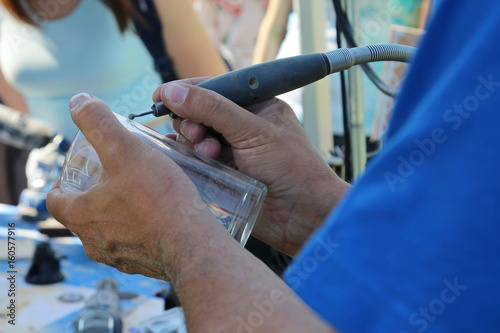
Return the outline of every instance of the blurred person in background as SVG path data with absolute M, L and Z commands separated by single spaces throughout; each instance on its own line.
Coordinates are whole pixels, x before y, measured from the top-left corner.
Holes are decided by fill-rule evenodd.
M 77 129 L 72 122 L 68 110 L 68 102 L 75 93 L 84 90 L 106 101 L 116 112 L 125 116 L 132 112 L 147 108 L 151 103 L 151 92 L 163 81 L 155 68 L 154 60 L 139 35 L 135 32 L 133 22 L 143 25 L 147 30 L 149 22 L 143 19 L 137 7 L 141 9 L 148 5 L 148 1 L 124 0 L 64 0 L 2 0 L 0 6 L 0 97 L 4 104 L 39 119 L 69 140 L 73 138 Z M 162 26 L 162 33 L 167 54 L 173 65 L 176 77 L 181 78 L 196 76 L 217 76 L 227 71 L 227 67 L 208 37 L 192 8 L 189 0 L 153 0 Z M 168 132 L 170 125 L 161 124 L 154 127 L 163 132 Z M 138 121 L 149 123 L 155 118 L 145 118 Z M 2 178 L 13 179 L 13 174 Z
M 199 16 L 202 22 L 222 56 L 233 70 L 251 65 L 256 41 L 261 22 L 266 14 L 269 0 L 192 0 L 194 10 Z
M 268 9 L 260 27 L 256 43 L 253 59 L 254 64 L 260 63 L 277 59 L 295 56 L 302 54 L 300 42 L 300 30 L 298 13 L 293 9 L 293 0 L 269 0 L 269 4 Z M 332 120 L 332 127 L 335 134 L 342 135 L 344 131 L 343 127 L 342 106 L 340 79 L 340 73 L 334 73 L 328 77 L 330 88 Z M 325 44 L 325 51 L 332 51 L 338 48 L 337 42 L 336 17 L 331 0 L 323 0 L 326 4 L 326 12 L 324 18 Z M 301 122 L 303 122 L 303 108 L 302 99 L 303 87 L 279 96 L 279 98 L 283 100 L 290 105 Z
M 260 25 L 255 47 L 253 58 L 253 63 L 260 63 L 276 59 L 276 58 L 288 31 L 287 25 L 289 20 L 289 16 L 293 11 L 293 0 L 269 0 L 268 9 Z

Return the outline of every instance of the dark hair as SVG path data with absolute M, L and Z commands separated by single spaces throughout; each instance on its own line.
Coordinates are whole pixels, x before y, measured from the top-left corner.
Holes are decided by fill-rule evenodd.
M 138 18 L 140 21 L 140 14 L 136 11 L 134 7 L 129 0 L 102 0 L 111 10 L 113 12 L 119 26 L 120 30 L 122 33 L 127 29 L 128 25 L 132 19 Z M 33 18 L 28 15 L 19 0 L 0 0 L 3 4 L 14 17 L 22 21 L 31 25 L 36 26 L 36 23 Z M 86 0 L 79 0 L 84 1 Z

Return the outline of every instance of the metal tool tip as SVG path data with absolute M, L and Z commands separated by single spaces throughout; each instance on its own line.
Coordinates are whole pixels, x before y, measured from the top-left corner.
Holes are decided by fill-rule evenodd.
M 129 119 L 133 120 L 134 119 L 137 117 L 141 117 L 151 114 L 153 114 L 153 110 L 146 110 L 146 111 L 135 114 L 129 114 Z

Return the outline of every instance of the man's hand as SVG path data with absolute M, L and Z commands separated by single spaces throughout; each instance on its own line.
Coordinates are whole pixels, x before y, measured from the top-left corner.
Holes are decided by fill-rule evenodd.
M 90 258 L 115 267 L 124 272 L 141 274 L 157 278 L 171 280 L 183 264 L 183 251 L 174 251 L 177 244 L 183 243 L 183 249 L 189 250 L 190 241 L 196 242 L 196 236 L 192 235 L 192 230 L 202 231 L 206 228 L 213 228 L 227 233 L 209 210 L 201 208 L 197 213 L 186 216 L 181 212 L 192 211 L 193 200 L 201 200 L 194 185 L 177 164 L 157 150 L 153 149 L 127 130 L 123 126 L 104 103 L 86 94 L 81 94 L 74 97 L 70 103 L 73 120 L 98 153 L 103 169 L 100 181 L 87 192 L 62 194 L 57 183 L 49 193 L 47 201 L 48 209 L 53 216 L 76 234 L 82 241 L 85 251 Z
M 194 199 L 201 200 L 195 186 L 176 164 L 166 156 L 144 143 L 137 137 L 126 130 L 106 106 L 95 98 L 82 94 L 74 97 L 70 103 L 73 120 L 96 150 L 102 164 L 102 175 L 98 183 L 83 193 L 60 193 L 57 183 L 48 195 L 47 204 L 52 215 L 76 234 L 82 241 L 85 251 L 89 257 L 129 273 L 137 273 L 171 281 L 183 307 L 189 332 L 235 332 L 245 330 L 249 327 L 248 321 L 256 306 L 265 305 L 270 312 L 259 324 L 258 330 L 264 332 L 332 332 L 331 328 L 311 311 L 271 270 L 237 243 L 208 209 L 199 209 L 198 213 L 187 216 L 181 212 L 191 208 Z M 262 153 L 255 158 L 270 156 Z M 260 161 L 259 165 L 264 165 L 267 161 Z
M 174 121 L 174 127 L 179 134 L 176 140 L 204 154 L 221 161 L 262 182 L 268 186 L 268 193 L 263 209 L 263 213 L 254 230 L 253 235 L 283 251 L 292 255 L 296 253 L 311 234 L 323 221 L 349 186 L 334 173 L 316 149 L 305 131 L 288 105 L 280 100 L 273 99 L 252 105 L 246 110 L 238 106 L 216 93 L 191 85 L 200 83 L 207 78 L 200 78 L 165 84 L 156 90 L 153 96 L 155 102 L 161 101 L 180 117 Z M 225 143 L 207 134 L 207 127 L 213 128 L 224 136 Z

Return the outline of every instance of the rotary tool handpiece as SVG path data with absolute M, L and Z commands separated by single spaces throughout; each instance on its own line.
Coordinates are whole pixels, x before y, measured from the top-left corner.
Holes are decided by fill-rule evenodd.
M 226 73 L 203 82 L 197 86 L 214 91 L 241 106 L 261 101 L 302 87 L 319 80 L 332 73 L 348 69 L 355 65 L 376 61 L 408 61 L 415 52 L 415 48 L 402 45 L 386 44 L 363 46 L 349 49 L 345 48 L 323 53 L 315 53 L 280 59 L 258 64 Z M 178 117 L 162 103 L 158 102 L 152 106 L 152 110 L 136 115 L 130 115 L 131 120 L 137 116 L 152 114 L 157 117 L 169 114 L 174 118 Z

